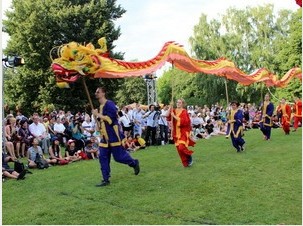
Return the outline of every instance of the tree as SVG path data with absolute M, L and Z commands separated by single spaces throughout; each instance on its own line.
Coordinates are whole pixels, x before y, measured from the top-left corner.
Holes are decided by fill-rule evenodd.
M 124 81 L 119 87 L 119 88 L 116 94 L 116 100 L 118 105 L 120 106 L 122 105 L 134 103 L 134 102 L 142 104 L 147 104 L 147 93 L 146 84 L 143 78 L 141 77 L 137 77 L 139 78 L 129 78 L 123 79 Z
M 3 21 L 5 31 L 11 36 L 5 51 L 6 55 L 19 54 L 25 59 L 25 65 L 21 68 L 17 70 L 12 70 L 6 73 L 7 78 L 4 83 L 5 98 L 5 102 L 10 105 L 17 101 L 24 112 L 31 113 L 34 111 L 42 111 L 49 105 L 54 104 L 55 108 L 65 108 L 76 111 L 85 109 L 87 102 L 86 96 L 81 81 L 76 82 L 71 89 L 60 89 L 55 86 L 55 82 L 53 74 L 50 70 L 51 61 L 49 57 L 50 50 L 54 47 L 73 41 L 81 43 L 86 43 L 90 42 L 98 47 L 97 40 L 101 37 L 106 37 L 108 48 L 112 56 L 116 58 L 123 58 L 122 53 L 113 53 L 114 46 L 113 41 L 117 40 L 120 35 L 120 28 L 115 28 L 114 21 L 123 15 L 125 11 L 120 5 L 116 6 L 116 0 L 46 0 L 42 1 L 29 0 L 13 1 L 11 11 L 6 12 L 7 20 Z M 101 81 L 97 80 L 86 81 L 92 95 L 98 85 L 106 85 L 108 90 L 115 91 L 119 85 L 119 80 L 112 81 L 103 79 Z M 114 93 L 109 94 L 114 96 Z
M 216 20 L 212 20 L 208 23 L 206 15 L 201 15 L 198 25 L 195 26 L 193 35 L 190 39 L 193 51 L 198 58 L 207 60 L 216 59 L 223 56 L 233 61 L 240 69 L 249 74 L 258 69 L 264 67 L 277 74 L 284 74 L 291 68 L 295 66 L 301 65 L 301 51 L 302 45 L 301 30 L 301 9 L 294 13 L 285 10 L 280 12 L 277 17 L 273 12 L 273 5 L 267 5 L 252 8 L 248 7 L 244 10 L 240 10 L 230 7 L 222 17 L 222 23 Z M 244 86 L 228 80 L 228 91 L 231 99 L 236 99 L 242 102 L 259 102 L 267 90 L 263 83 L 256 83 L 249 86 Z M 203 74 L 201 81 L 196 82 L 201 89 L 205 89 L 204 94 L 207 100 L 213 100 L 215 96 L 219 101 L 222 100 L 222 87 L 223 83 L 221 78 L 215 78 L 211 79 Z M 271 91 L 275 94 L 275 88 Z M 296 93 L 300 88 L 296 88 Z M 289 86 L 293 92 L 294 89 Z M 292 50 L 292 54 L 288 53 Z M 281 51 L 283 56 L 280 56 Z
M 190 41 L 193 51 L 198 59 L 210 60 L 214 60 L 224 56 L 228 58 L 227 56 L 234 53 L 235 46 L 239 45 L 240 40 L 239 35 L 231 34 L 222 35 L 220 31 L 221 27 L 221 23 L 216 20 L 212 20 L 208 23 L 206 15 L 202 14 L 200 18 L 199 23 L 194 28 L 194 33 L 192 37 L 190 37 Z M 193 83 L 195 86 L 195 95 L 205 101 L 205 104 L 209 105 L 216 102 L 223 102 L 226 100 L 225 87 L 225 78 L 209 75 L 202 74 L 198 74 Z M 236 83 L 233 81 L 227 81 L 228 85 L 228 92 L 230 97 L 237 96 L 235 91 Z

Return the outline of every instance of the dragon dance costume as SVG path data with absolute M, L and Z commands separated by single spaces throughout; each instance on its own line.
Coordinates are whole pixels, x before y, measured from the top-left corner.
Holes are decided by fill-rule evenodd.
M 277 111 L 281 111 L 282 115 L 281 122 L 283 129 L 285 133 L 286 134 L 288 135 L 290 131 L 290 125 L 291 111 L 291 107 L 287 104 L 280 104 L 278 107 Z
M 260 126 L 260 130 L 261 130 L 264 136 L 265 140 L 269 140 L 271 136 L 272 120 L 272 118 L 274 110 L 274 104 L 269 101 L 264 101 L 262 105 L 261 116 Z
M 138 160 L 133 159 L 129 154 L 124 148 L 122 144 L 124 136 L 120 129 L 120 125 L 118 124 L 117 111 L 116 105 L 113 101 L 107 100 L 104 105 L 100 105 L 100 113 L 105 116 L 105 119 L 101 121 L 101 138 L 99 146 L 99 160 L 102 174 L 104 181 L 108 181 L 110 176 L 110 167 L 111 153 L 116 161 L 120 163 L 126 164 L 134 168 L 139 164 Z
M 194 152 L 193 151 L 188 149 L 189 146 L 194 146 L 195 142 L 190 138 L 191 128 L 191 121 L 187 111 L 184 109 L 173 109 L 173 113 L 179 118 L 177 120 L 170 116 L 172 115 L 168 115 L 168 121 L 172 120 L 173 139 L 179 155 L 181 160 L 184 167 L 189 167 L 192 160 L 191 156 Z
M 300 122 L 302 126 L 302 102 L 299 98 L 298 100 L 296 100 L 294 107 L 294 131 L 296 131 L 298 127 L 299 122 Z
M 244 139 L 242 138 L 243 134 L 243 114 L 242 110 L 238 109 L 234 110 L 231 110 L 229 117 L 228 115 L 229 122 L 228 120 L 227 131 L 227 137 L 229 136 L 231 137 L 232 145 L 236 148 L 237 152 L 243 151 L 243 146 L 245 143 Z

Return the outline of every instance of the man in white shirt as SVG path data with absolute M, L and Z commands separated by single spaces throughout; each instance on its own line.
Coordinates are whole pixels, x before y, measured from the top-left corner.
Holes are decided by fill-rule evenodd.
M 33 118 L 33 124 L 32 122 L 29 126 L 29 130 L 34 137 L 35 138 L 37 138 L 39 142 L 39 146 L 41 146 L 44 153 L 48 153 L 49 148 L 50 144 L 50 140 L 49 135 L 46 130 L 45 126 L 41 123 L 39 121 L 39 117 L 38 115 L 34 115 Z
M 87 138 L 87 140 L 90 140 L 90 138 L 95 131 L 95 127 L 93 122 L 91 122 L 91 119 L 89 115 L 87 113 L 85 116 L 85 121 L 83 121 L 82 125 L 83 131 L 84 129 L 83 133 Z
M 168 143 L 168 125 L 167 118 L 166 118 L 168 115 L 168 110 L 169 106 L 167 105 L 165 105 L 161 111 L 161 112 L 158 123 L 160 127 L 160 132 L 161 144 L 165 144 Z
M 54 130 L 55 134 L 58 138 L 60 142 L 61 145 L 64 145 L 66 142 L 66 136 L 65 131 L 66 129 L 62 122 L 63 119 L 64 121 L 64 118 L 61 118 L 58 116 L 55 123 L 54 124 Z
M 139 134 L 140 138 L 142 135 L 143 119 L 144 112 L 141 108 L 139 103 L 136 104 L 136 109 L 133 110 L 133 114 L 134 130 L 134 135 Z

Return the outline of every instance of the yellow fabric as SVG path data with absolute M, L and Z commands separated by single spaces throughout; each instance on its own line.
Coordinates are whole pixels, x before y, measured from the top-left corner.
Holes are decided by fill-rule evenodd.
M 146 142 L 143 138 L 139 137 L 138 140 L 138 144 L 139 142 L 140 146 L 145 146 Z

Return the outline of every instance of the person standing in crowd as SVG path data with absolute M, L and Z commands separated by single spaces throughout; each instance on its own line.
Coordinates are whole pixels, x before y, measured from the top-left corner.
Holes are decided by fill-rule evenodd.
M 291 107 L 286 103 L 286 99 L 284 98 L 282 98 L 280 103 L 277 109 L 277 115 L 279 111 L 281 115 L 281 124 L 283 129 L 285 133 L 285 135 L 289 135 L 290 129 L 290 125 L 291 111 Z
M 149 107 L 149 111 L 143 116 L 143 118 L 147 118 L 146 137 L 145 135 L 146 146 L 155 145 L 156 145 L 156 136 L 157 122 L 158 118 L 157 111 L 155 111 L 155 105 L 151 104 Z M 151 136 L 151 143 L 150 140 L 150 134 Z
M 191 121 L 188 113 L 186 109 L 185 108 L 185 103 L 184 99 L 178 99 L 177 101 L 177 105 L 176 109 L 173 109 L 172 103 L 168 111 L 168 115 L 167 119 L 168 121 L 172 121 L 172 132 L 173 132 L 172 136 L 179 155 L 182 163 L 184 167 L 188 167 L 192 165 L 193 164 L 193 160 L 192 155 L 194 153 L 193 151 L 188 149 L 189 146 L 194 146 L 195 142 L 190 138 L 190 134 L 192 129 L 191 126 Z
M 231 103 L 231 109 L 230 113 L 228 117 L 227 135 L 226 137 L 230 136 L 232 141 L 232 145 L 236 148 L 237 152 L 245 151 L 244 150 L 244 146 L 245 142 L 243 138 L 243 111 L 240 109 L 239 108 L 240 104 L 238 102 L 234 101 L 232 102 Z
M 294 113 L 294 118 L 293 116 L 294 121 L 293 126 L 294 127 L 293 132 L 295 132 L 297 130 L 299 122 L 300 122 L 300 123 L 302 127 L 302 99 L 301 101 L 298 97 L 294 97 L 295 104 L 293 109 Z
M 110 163 L 111 153 L 116 161 L 134 168 L 134 174 L 138 175 L 140 171 L 139 161 L 137 159 L 133 159 L 127 151 L 123 148 L 122 141 L 124 137 L 122 133 L 119 128 L 119 124 L 117 116 L 117 110 L 116 106 L 114 102 L 106 98 L 106 90 L 103 86 L 96 89 L 95 95 L 98 100 L 100 104 L 99 109 L 93 110 L 93 114 L 97 122 L 97 126 L 100 131 L 101 139 L 99 145 L 99 160 L 103 179 L 100 184 L 95 185 L 98 187 L 106 186 L 110 184 L 109 178 L 110 178 Z
M 264 140 L 270 140 L 271 136 L 272 118 L 274 110 L 274 106 L 272 102 L 270 101 L 270 97 L 268 93 L 267 93 L 264 98 L 264 100 L 262 104 L 261 105 L 261 112 L 260 129 L 264 136 Z
M 124 111 L 118 111 L 119 120 L 118 118 L 118 120 L 120 124 L 122 127 L 123 132 L 125 137 L 126 137 L 130 136 L 132 132 L 133 126 L 128 116 L 128 114 L 124 113 L 122 112 Z
M 137 102 L 136 107 L 133 111 L 133 118 L 134 126 L 133 130 L 134 134 L 140 134 L 138 135 L 142 136 L 142 123 L 143 125 L 142 121 L 143 121 L 142 119 L 144 112 L 141 108 L 139 102 L 138 104 Z
M 167 117 L 166 117 L 168 113 L 168 110 L 169 106 L 167 105 L 165 105 L 161 111 L 161 112 L 158 123 L 160 127 L 160 133 L 161 143 L 163 144 L 167 144 L 168 142 L 168 128 Z

